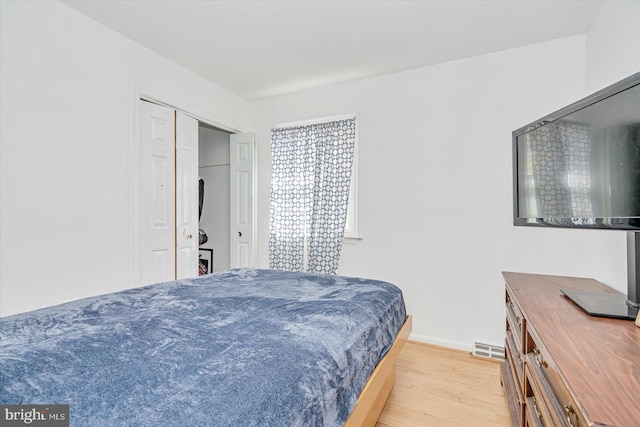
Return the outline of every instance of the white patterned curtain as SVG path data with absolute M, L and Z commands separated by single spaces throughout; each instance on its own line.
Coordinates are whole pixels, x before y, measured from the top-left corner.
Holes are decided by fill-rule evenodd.
M 305 271 L 323 274 L 336 274 L 344 233 L 347 210 L 355 139 L 355 118 L 301 126 L 273 129 L 271 141 L 272 168 L 270 211 L 269 264 L 272 269 L 292 271 Z

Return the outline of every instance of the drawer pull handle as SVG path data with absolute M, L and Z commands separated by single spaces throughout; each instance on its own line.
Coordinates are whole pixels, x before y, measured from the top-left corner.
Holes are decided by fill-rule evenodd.
M 544 359 L 539 349 L 534 347 L 533 351 L 535 360 L 539 367 L 542 367 L 547 368 L 548 366 L 547 362 Z
M 537 406 L 537 402 L 535 397 L 533 397 L 532 400 L 533 400 L 533 404 L 535 412 L 537 418 L 540 419 L 542 418 L 542 414 L 540 410 L 539 410 Z
M 570 404 L 568 404 L 563 406 L 564 411 L 566 416 L 567 421 L 569 425 L 569 426 L 573 427 L 573 425 L 571 421 L 571 417 L 576 414 L 574 410 Z

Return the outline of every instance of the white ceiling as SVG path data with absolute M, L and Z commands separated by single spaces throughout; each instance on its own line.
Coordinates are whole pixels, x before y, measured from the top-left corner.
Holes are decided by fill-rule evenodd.
M 118 0 L 62 0 L 65 4 L 245 99 L 255 99 L 328 84 L 386 74 L 584 33 L 600 11 L 605 0 L 522 0 L 376 1 L 236 1 L 190 0 L 180 1 Z

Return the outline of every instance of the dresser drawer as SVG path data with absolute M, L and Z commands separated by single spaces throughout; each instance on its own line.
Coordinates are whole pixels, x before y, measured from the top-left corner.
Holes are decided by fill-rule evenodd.
M 520 423 L 522 416 L 523 402 L 519 401 L 519 397 L 521 393 L 514 381 L 513 375 L 513 371 L 510 366 L 510 360 L 507 357 L 501 365 L 500 369 L 501 377 L 501 382 L 503 386 L 508 406 L 510 411 L 512 424 L 513 427 L 522 427 Z
M 518 395 L 520 402 L 524 403 L 522 392 L 524 385 L 524 355 L 518 351 L 509 332 L 507 334 L 505 349 L 505 355 L 513 372 L 514 380 L 517 386 L 518 391 Z
M 539 418 L 540 413 L 537 407 L 537 402 L 534 396 L 527 398 L 526 408 L 527 408 L 525 416 L 525 427 L 543 427 L 546 425 L 542 423 L 541 415 Z
M 531 328 L 528 328 L 527 334 L 531 344 L 529 351 L 525 357 L 525 362 L 528 374 L 532 383 L 541 391 L 544 402 L 548 409 L 552 417 L 555 421 L 554 425 L 573 427 L 586 427 L 589 425 L 585 419 L 575 409 L 577 405 L 563 381 L 551 357 L 539 338 Z
M 552 414 L 552 410 L 549 406 L 545 394 L 535 376 L 528 367 L 525 370 L 525 392 L 526 396 L 525 417 L 528 425 L 546 427 L 565 426 L 558 423 Z
M 505 295 L 506 314 L 507 324 L 506 326 L 507 330 L 507 334 L 511 334 L 514 342 L 519 353 L 523 353 L 524 346 L 523 345 L 523 340 L 525 329 L 525 322 L 524 317 L 512 296 L 507 288 Z

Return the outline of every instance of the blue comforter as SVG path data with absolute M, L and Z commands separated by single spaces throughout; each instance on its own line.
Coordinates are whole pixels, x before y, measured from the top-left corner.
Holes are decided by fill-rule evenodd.
M 406 316 L 402 293 L 397 287 L 384 282 L 336 276 L 322 276 L 266 270 L 237 269 L 192 279 L 163 283 L 81 300 L 0 319 L 0 404 L 69 404 L 71 426 L 341 426 L 349 416 L 368 377 L 390 347 Z

